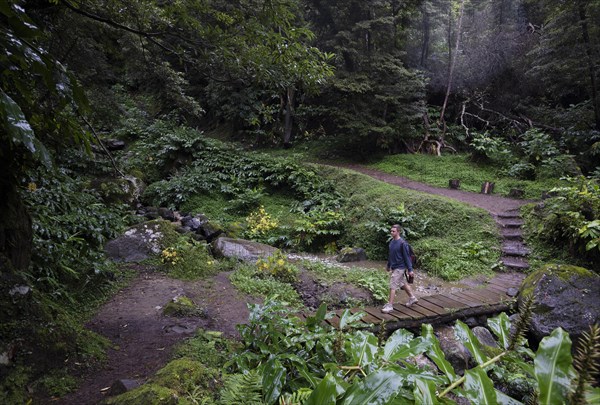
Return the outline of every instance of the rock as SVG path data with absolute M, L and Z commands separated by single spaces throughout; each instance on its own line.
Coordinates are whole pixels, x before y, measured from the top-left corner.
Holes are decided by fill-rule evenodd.
M 164 236 L 158 223 L 145 223 L 129 229 L 121 236 L 108 242 L 105 246 L 105 252 L 110 259 L 116 262 L 138 262 L 146 259 L 153 255 L 161 254 L 161 241 Z
M 444 325 L 435 328 L 434 332 L 440 344 L 441 349 L 443 352 L 447 361 L 451 364 L 457 374 L 463 375 L 465 370 L 473 366 L 474 366 L 471 354 L 462 343 L 457 338 L 453 327 L 451 326 Z
M 111 386 L 108 395 L 113 396 L 122 394 L 140 386 L 140 384 L 137 380 L 127 379 L 121 379 L 115 381 Z
M 90 187 L 98 192 L 103 201 L 109 204 L 124 203 L 132 207 L 136 205 L 141 194 L 145 186 L 142 180 L 131 175 L 126 175 L 125 177 L 113 178 L 99 178 L 93 179 L 90 183 Z
M 116 139 L 108 139 L 103 142 L 107 150 L 112 151 L 122 150 L 125 148 L 126 144 L 124 141 Z
M 542 267 L 527 277 L 523 283 L 517 304 L 522 305 L 524 297 L 530 294 L 534 294 L 534 306 L 532 318 L 530 325 L 530 331 L 535 343 L 539 343 L 543 337 L 548 336 L 555 328 L 560 327 L 567 331 L 574 342 L 585 332 L 589 331 L 589 325 L 600 323 L 600 276 L 584 268 L 574 266 L 550 264 Z
M 163 207 L 159 207 L 157 211 L 159 216 L 162 218 L 171 222 L 174 222 L 176 218 L 174 213 L 173 210 Z
M 235 258 L 243 261 L 254 262 L 260 258 L 268 257 L 274 253 L 277 249 L 271 246 L 256 242 L 247 240 L 224 237 L 218 237 L 213 243 L 213 250 L 216 256 L 228 258 Z
M 31 287 L 24 285 L 17 285 L 19 286 L 15 286 L 9 291 L 9 295 L 14 297 L 16 295 L 23 296 L 27 295 L 32 291 Z
M 419 354 L 419 355 L 405 359 L 407 362 L 416 366 L 421 369 L 428 370 L 435 372 L 437 371 L 437 367 L 434 362 L 429 359 L 429 358 L 422 354 Z
M 473 334 L 478 338 L 479 342 L 487 346 L 497 348 L 498 346 L 497 342 L 492 334 L 487 328 L 481 326 L 477 326 L 472 329 Z
M 177 296 L 170 301 L 163 309 L 163 315 L 168 316 L 178 317 L 182 317 L 201 316 L 203 312 L 193 301 L 193 300 L 186 296 Z
M 367 260 L 366 251 L 362 248 L 343 248 L 338 255 L 336 259 L 337 261 L 342 263 L 360 261 Z

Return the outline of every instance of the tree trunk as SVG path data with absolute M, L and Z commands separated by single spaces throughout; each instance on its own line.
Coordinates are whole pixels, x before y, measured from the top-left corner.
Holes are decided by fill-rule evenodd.
M 429 53 L 430 37 L 430 16 L 427 9 L 427 2 L 423 2 L 422 7 L 422 27 L 423 37 L 421 51 L 420 66 L 424 67 L 428 58 Z
M 293 119 L 294 109 L 295 89 L 292 87 L 288 87 L 286 94 L 285 100 L 286 102 L 285 106 L 284 127 L 284 146 L 288 147 L 291 146 L 292 137 Z
M 32 220 L 22 199 L 18 192 L 16 179 L 11 175 L 9 159 L 3 159 L 0 163 L 0 171 L 6 175 L 0 177 L 0 217 L 0 274 L 7 272 L 12 272 L 10 266 L 15 271 L 24 271 L 28 269 L 30 263 L 32 251 Z
M 578 0 L 577 4 L 582 31 L 582 36 L 586 52 L 586 56 L 591 86 L 591 96 L 595 119 L 595 126 L 597 130 L 600 130 L 600 108 L 598 99 L 594 65 L 591 45 L 590 40 L 585 7 L 585 3 L 581 0 Z
M 460 44 L 462 24 L 462 22 L 464 11 L 464 0 L 461 0 L 460 6 L 459 17 L 457 25 L 457 36 L 456 40 L 454 53 L 451 58 L 449 67 L 446 93 L 442 108 L 440 115 L 440 123 L 445 127 L 445 120 L 444 116 L 447 105 L 448 100 L 451 90 L 453 79 L 453 73 Z

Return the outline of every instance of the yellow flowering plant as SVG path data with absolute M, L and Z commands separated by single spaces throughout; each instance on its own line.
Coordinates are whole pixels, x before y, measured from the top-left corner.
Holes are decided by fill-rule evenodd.
M 268 257 L 257 260 L 256 265 L 259 273 L 265 276 L 269 276 L 279 281 L 289 283 L 293 283 L 297 281 L 298 271 L 297 267 L 290 263 L 285 255 L 278 249 L 274 254 Z
M 246 217 L 247 227 L 246 234 L 249 238 L 254 239 L 260 239 L 268 234 L 268 232 L 278 227 L 279 225 L 278 221 L 272 218 L 270 214 L 267 213 L 262 205 L 258 209 Z
M 181 259 L 181 257 L 175 247 L 166 247 L 161 253 L 161 262 L 168 265 L 175 266 Z

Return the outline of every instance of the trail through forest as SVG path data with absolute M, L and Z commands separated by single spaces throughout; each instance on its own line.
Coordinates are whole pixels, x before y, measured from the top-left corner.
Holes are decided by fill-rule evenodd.
M 82 382 L 78 390 L 61 398 L 49 398 L 45 403 L 72 405 L 97 404 L 111 394 L 111 386 L 118 380 L 134 380 L 142 384 L 170 360 L 173 348 L 176 344 L 193 335 L 197 328 L 222 332 L 226 337 L 238 338 L 236 325 L 247 322 L 249 313 L 247 304 L 260 301 L 236 290 L 229 280 L 229 272 L 223 272 L 209 279 L 190 282 L 172 279 L 150 267 L 132 265 L 140 274 L 128 286 L 120 291 L 98 311 L 86 326 L 91 330 L 109 339 L 112 344 L 106 363 L 93 370 L 83 373 Z M 357 165 L 346 164 L 342 166 L 371 176 L 384 182 L 419 191 L 449 197 L 484 209 L 494 216 L 517 209 L 528 201 L 510 199 L 494 195 L 487 195 L 434 187 Z M 200 317 L 176 318 L 162 315 L 162 307 L 181 294 L 191 298 L 203 311 Z M 418 292 L 423 295 L 438 293 L 483 283 L 485 279 L 478 277 L 456 283 L 449 283 L 423 275 L 419 280 Z

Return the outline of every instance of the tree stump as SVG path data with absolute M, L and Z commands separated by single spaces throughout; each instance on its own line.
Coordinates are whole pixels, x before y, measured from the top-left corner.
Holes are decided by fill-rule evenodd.
M 460 180 L 458 179 L 450 179 L 449 182 L 449 188 L 452 189 L 459 189 L 460 185 Z
M 493 193 L 494 185 L 496 185 L 492 182 L 489 182 L 487 181 L 482 184 L 481 191 L 482 194 L 491 194 Z
M 509 197 L 514 198 L 523 198 L 525 194 L 525 191 L 521 189 L 513 188 L 509 190 Z

